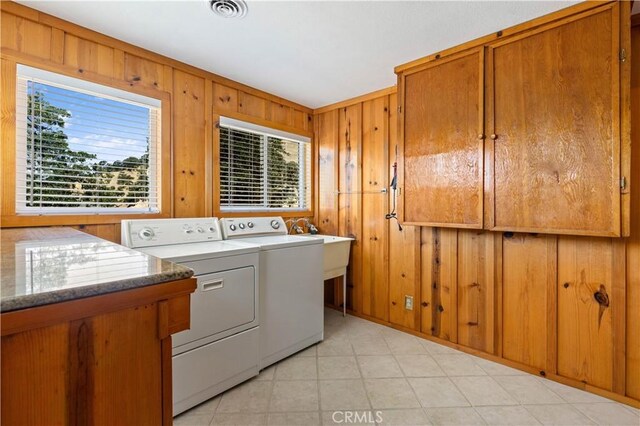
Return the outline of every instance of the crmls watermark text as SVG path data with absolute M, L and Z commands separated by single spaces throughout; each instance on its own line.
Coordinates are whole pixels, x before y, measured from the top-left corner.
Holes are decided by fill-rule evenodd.
M 336 411 L 332 413 L 332 419 L 334 423 L 339 424 L 362 423 L 380 423 L 383 421 L 382 412 L 380 411 Z

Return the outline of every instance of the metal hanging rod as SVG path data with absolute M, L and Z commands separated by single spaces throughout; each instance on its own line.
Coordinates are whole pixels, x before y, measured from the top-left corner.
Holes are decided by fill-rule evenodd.
M 387 188 L 382 188 L 382 189 L 375 191 L 341 191 L 337 190 L 333 192 L 338 195 L 342 194 L 345 195 L 366 194 L 373 194 L 386 193 L 388 192 Z

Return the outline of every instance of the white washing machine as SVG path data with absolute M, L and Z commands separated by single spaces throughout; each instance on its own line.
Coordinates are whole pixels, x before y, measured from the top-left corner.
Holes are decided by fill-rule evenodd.
M 323 289 L 323 241 L 317 238 L 287 235 L 286 225 L 281 217 L 256 217 L 254 218 L 225 218 L 221 220 L 222 232 L 227 240 L 239 241 L 260 246 L 260 369 L 264 368 L 303 349 L 323 340 L 323 316 L 324 312 Z
M 191 329 L 172 335 L 173 412 L 174 416 L 258 374 L 260 369 L 259 346 L 260 337 L 259 290 L 259 246 L 238 242 L 223 241 L 218 220 L 214 218 L 185 219 L 122 220 L 122 244 L 156 257 L 182 264 L 194 270 L 198 285 L 191 298 Z

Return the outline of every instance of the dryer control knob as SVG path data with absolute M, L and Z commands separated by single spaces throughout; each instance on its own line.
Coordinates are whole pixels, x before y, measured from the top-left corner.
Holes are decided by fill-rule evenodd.
M 142 229 L 141 229 L 138 234 L 141 239 L 146 240 L 150 240 L 154 237 L 155 233 L 154 232 L 151 228 L 146 227 Z
M 280 223 L 276 220 L 272 220 L 271 223 L 270 223 L 273 229 L 278 229 L 280 227 Z
M 236 230 L 236 226 L 234 224 L 230 224 L 232 225 L 229 225 L 229 229 L 232 231 L 235 231 Z
M 245 224 L 243 223 L 241 223 L 238 225 L 240 229 L 245 229 Z
M 254 223 L 252 222 L 248 222 L 247 225 L 249 229 L 250 227 L 250 229 L 254 227 Z

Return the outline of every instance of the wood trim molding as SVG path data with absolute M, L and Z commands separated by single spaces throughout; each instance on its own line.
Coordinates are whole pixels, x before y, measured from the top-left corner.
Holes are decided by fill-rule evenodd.
M 222 111 L 220 112 L 214 112 L 214 126 L 219 126 L 219 117 L 226 117 L 253 124 L 260 126 L 278 130 L 299 135 L 313 139 L 314 134 L 312 130 L 307 131 L 294 127 L 278 123 L 265 119 L 240 113 L 231 111 Z
M 562 19 L 575 14 L 589 10 L 611 3 L 617 0 L 596 0 L 592 1 L 586 1 L 551 13 L 543 16 L 496 32 L 470 41 L 451 48 L 445 49 L 397 66 L 393 69 L 396 74 L 400 74 L 409 69 L 454 53 L 456 53 L 470 48 L 484 45 L 513 35 L 527 30 L 531 30 L 554 21 Z
M 348 99 L 332 104 L 321 107 L 313 110 L 314 115 L 345 107 L 373 99 L 397 93 L 397 86 L 393 86 L 389 87 L 365 94 L 352 98 Z

